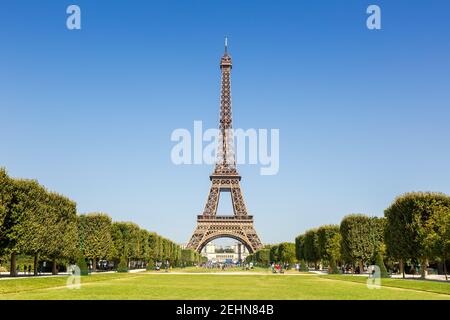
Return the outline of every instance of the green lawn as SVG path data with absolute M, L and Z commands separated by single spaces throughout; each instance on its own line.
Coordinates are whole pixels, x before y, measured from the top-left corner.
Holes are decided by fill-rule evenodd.
M 413 281 L 395 280 L 390 279 L 389 286 L 384 286 L 380 289 L 367 289 L 364 278 L 340 276 L 321 276 L 308 274 L 294 275 L 278 275 L 249 273 L 245 275 L 229 274 L 182 274 L 145 272 L 133 274 L 100 274 L 82 277 L 82 284 L 81 289 L 68 289 L 65 285 L 67 277 L 34 278 L 7 280 L 0 280 L 0 299 L 209 299 L 362 299 L 450 299 L 449 284 L 429 282 L 425 283 Z

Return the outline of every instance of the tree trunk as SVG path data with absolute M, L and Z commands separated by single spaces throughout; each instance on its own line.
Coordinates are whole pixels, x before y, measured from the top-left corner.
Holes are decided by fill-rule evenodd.
M 359 262 L 360 273 L 361 275 L 364 271 L 364 266 L 362 258 Z
M 443 265 L 446 282 L 447 280 L 448 282 L 448 278 L 446 264 L 446 260 L 444 256 L 443 260 L 443 264 L 445 265 Z
M 401 273 L 403 278 L 405 278 L 405 274 L 404 265 L 403 259 L 400 259 L 399 264 L 400 273 Z
M 34 257 L 34 263 L 33 270 L 34 276 L 37 276 L 38 274 L 38 254 L 36 253 Z
M 10 275 L 11 277 L 15 277 L 17 275 L 16 270 L 16 253 L 12 253 L 11 255 L 10 268 Z
M 57 263 L 55 257 L 52 262 L 52 275 L 56 275 L 58 274 L 57 269 Z
M 427 260 L 425 259 L 424 258 L 421 262 L 421 279 L 425 279 L 427 274 Z
M 93 272 L 96 272 L 97 271 L 96 262 L 96 258 L 94 258 L 93 261 Z

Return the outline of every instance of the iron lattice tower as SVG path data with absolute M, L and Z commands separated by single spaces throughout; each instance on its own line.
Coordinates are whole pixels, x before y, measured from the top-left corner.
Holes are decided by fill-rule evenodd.
M 220 123 L 219 124 L 219 137 L 216 164 L 213 172 L 210 176 L 211 186 L 203 213 L 197 216 L 197 226 L 187 246 L 189 248 L 200 252 L 206 244 L 215 239 L 225 237 L 229 237 L 242 242 L 251 253 L 252 253 L 263 246 L 253 226 L 253 216 L 248 214 L 240 186 L 241 176 L 237 173 L 234 149 L 232 123 L 231 80 L 232 59 L 228 52 L 227 38 L 225 41 L 225 51 L 220 63 L 221 75 Z M 225 216 L 217 215 L 217 209 L 221 192 L 230 192 L 234 214 L 230 216 Z

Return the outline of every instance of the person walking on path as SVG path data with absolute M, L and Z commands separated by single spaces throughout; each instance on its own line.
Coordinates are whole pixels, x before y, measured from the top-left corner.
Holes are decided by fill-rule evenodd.
M 170 265 L 169 260 L 166 260 L 165 267 L 165 272 L 168 272 L 169 270 Z

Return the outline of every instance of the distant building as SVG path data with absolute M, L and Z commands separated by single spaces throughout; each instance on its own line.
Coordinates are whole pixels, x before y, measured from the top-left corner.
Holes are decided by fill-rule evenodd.
M 237 263 L 244 260 L 249 254 L 247 248 L 239 242 L 236 243 L 230 246 L 223 247 L 221 246 L 217 246 L 214 242 L 210 242 L 205 246 L 201 252 L 201 256 L 207 257 L 208 261 L 214 263 Z

